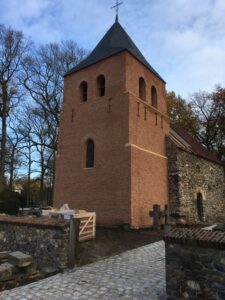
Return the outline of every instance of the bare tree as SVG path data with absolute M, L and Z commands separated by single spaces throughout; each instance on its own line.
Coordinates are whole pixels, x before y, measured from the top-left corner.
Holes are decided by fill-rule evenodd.
M 225 156 L 225 89 L 219 86 L 218 85 L 212 93 L 200 91 L 192 95 L 191 104 L 195 113 L 198 117 L 199 121 L 199 129 L 194 133 L 198 140 L 210 150 L 218 154 L 221 159 Z
M 63 90 L 63 75 L 82 60 L 87 52 L 80 48 L 72 41 L 64 41 L 59 44 L 51 44 L 40 46 L 36 49 L 31 50 L 31 41 L 25 38 L 22 32 L 0 25 L 0 116 L 1 120 L 0 131 L 0 193 L 6 184 L 6 171 L 8 172 L 9 178 L 10 188 L 12 188 L 14 178 L 16 174 L 17 167 L 21 162 L 27 167 L 28 191 L 30 186 L 32 172 L 36 167 L 40 173 L 40 194 L 43 194 L 45 177 L 50 187 L 54 182 L 54 178 L 55 152 L 57 148 L 59 119 L 61 110 Z M 29 112 L 27 118 L 24 118 L 20 126 L 13 118 L 9 119 L 12 109 L 18 106 L 21 101 L 25 97 L 34 104 L 29 105 Z M 34 156 L 38 157 L 34 160 Z
M 32 173 L 36 170 L 33 170 L 32 166 L 34 162 L 34 158 L 33 157 L 35 154 L 34 144 L 32 138 L 32 124 L 30 120 L 30 110 L 27 106 L 23 111 L 24 112 L 20 118 L 20 122 L 19 131 L 22 136 L 23 136 L 23 147 L 24 145 L 23 151 L 24 163 L 24 167 L 27 168 L 27 172 L 25 176 L 25 178 L 27 178 L 26 182 L 26 186 L 25 199 L 26 205 L 30 204 L 32 202 L 31 195 L 31 177 Z
M 31 176 L 32 171 L 40 175 L 38 177 L 40 182 L 39 195 L 39 205 L 43 204 L 45 198 L 45 190 L 46 182 L 50 180 L 46 177 L 53 173 L 48 169 L 52 168 L 51 163 L 54 157 L 55 150 L 48 147 L 51 142 L 49 139 L 48 129 L 49 130 L 48 124 L 44 122 L 43 111 L 35 106 L 30 105 L 25 108 L 25 114 L 23 120 L 21 123 L 20 131 L 24 137 L 25 144 L 26 148 L 26 157 L 28 161 L 28 171 L 27 192 L 30 192 Z
M 54 137 L 48 147 L 53 149 L 57 148 L 55 136 L 55 130 L 52 128 L 58 128 L 61 109 L 63 90 L 63 75 L 84 58 L 86 52 L 78 47 L 73 41 L 65 41 L 60 44 L 48 44 L 44 46 L 40 46 L 35 52 L 33 56 L 27 57 L 24 64 L 23 83 L 28 92 L 37 105 L 43 112 L 43 116 L 49 127 L 49 136 L 53 135 Z
M 21 70 L 21 64 L 25 55 L 28 50 L 31 42 L 26 39 L 21 31 L 16 31 L 10 28 L 6 28 L 4 25 L 0 25 L 0 106 L 1 128 L 1 146 L 0 169 L 0 191 L 2 191 L 4 187 L 5 183 L 5 168 L 6 152 L 7 130 L 7 118 L 9 114 L 11 108 L 17 105 L 22 96 L 21 90 L 21 86 L 18 80 L 18 75 Z
M 23 150 L 25 146 L 24 145 L 24 136 L 20 134 L 18 120 L 15 115 L 11 115 L 9 119 L 8 126 L 9 130 L 7 134 L 7 143 L 6 164 L 6 171 L 8 167 L 9 179 L 9 188 L 12 192 L 13 190 L 13 185 L 15 178 L 16 180 L 17 173 L 16 173 L 18 169 L 20 169 L 23 164 Z
M 33 141 L 35 146 L 37 147 L 37 151 L 41 151 L 47 147 L 51 155 L 51 167 L 54 169 L 48 174 L 54 174 L 55 164 L 55 153 L 57 149 L 59 121 L 62 103 L 63 91 L 63 75 L 82 60 L 86 56 L 86 51 L 78 47 L 77 44 L 72 41 L 64 41 L 59 44 L 55 43 L 42 46 L 35 50 L 33 56 L 28 56 L 24 62 L 23 68 L 24 68 L 22 79 L 23 84 L 31 97 L 33 99 L 37 109 L 33 110 L 33 112 L 40 120 L 42 117 L 42 123 L 45 124 L 45 137 L 37 139 Z M 54 176 L 53 178 L 53 186 L 54 184 Z

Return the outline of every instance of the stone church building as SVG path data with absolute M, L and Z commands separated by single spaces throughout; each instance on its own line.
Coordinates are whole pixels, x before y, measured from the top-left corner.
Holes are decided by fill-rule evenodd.
M 194 222 L 198 221 L 203 222 L 213 221 L 224 212 L 224 180 L 223 165 L 216 158 L 197 142 L 192 142 L 202 149 L 202 153 L 196 151 L 185 134 L 181 133 L 176 126 L 170 126 L 167 110 L 165 82 L 146 60 L 117 20 L 87 58 L 65 75 L 64 96 L 63 108 L 61 117 L 55 179 L 54 206 L 59 207 L 67 202 L 71 208 L 95 211 L 97 215 L 97 224 L 105 226 L 114 226 L 127 223 L 133 228 L 150 226 L 152 221 L 148 214 L 154 204 L 159 204 L 162 209 L 169 203 L 172 210 Z
M 169 200 L 170 210 L 177 213 L 189 223 L 206 222 L 204 223 L 211 224 L 217 222 L 225 222 L 225 187 L 224 164 L 214 155 L 204 147 L 189 134 L 185 130 L 174 124 L 170 124 L 170 134 L 166 138 L 166 144 L 168 161 L 169 191 Z

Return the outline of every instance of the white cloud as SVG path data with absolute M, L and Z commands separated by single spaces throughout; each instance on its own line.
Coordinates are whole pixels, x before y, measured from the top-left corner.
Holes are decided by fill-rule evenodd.
M 225 70 L 224 66 L 225 60 L 225 18 L 223 17 L 225 13 L 225 1 L 218 0 L 210 1 L 175 0 L 173 1 L 156 1 L 153 11 L 153 17 L 150 22 L 155 24 L 152 31 L 150 27 L 147 19 L 142 20 L 143 27 L 142 34 L 147 37 L 142 45 L 147 58 L 153 63 L 153 67 L 158 65 L 158 70 L 168 83 L 168 89 L 172 89 L 185 96 L 199 89 L 212 90 L 217 82 L 225 85 Z
M 62 37 L 61 33 L 57 28 L 57 26 L 54 26 L 55 18 L 53 14 L 54 12 L 54 0 L 20 0 L 22 1 L 10 0 L 6 1 L 0 0 L 0 7 L 2 8 L 0 18 L 0 22 L 12 27 L 18 30 L 22 30 L 27 35 L 33 37 L 31 38 L 40 43 L 44 43 L 46 42 L 60 39 Z
M 5 2 L 0 4 L 4 6 L 5 6 L 4 13 L 4 18 L 13 18 L 12 21 L 15 22 L 19 21 L 24 18 L 28 17 L 30 18 L 35 17 L 39 17 L 41 12 L 45 9 L 46 9 L 49 3 L 49 1 L 43 0 L 25 0 L 21 1 L 9 0 L 7 1 L 3 1 Z
M 122 24 L 149 61 L 168 83 L 168 89 L 172 89 L 184 96 L 199 89 L 206 90 L 211 90 L 217 82 L 225 85 L 225 4 L 225 0 L 141 0 L 126 0 L 120 11 L 120 19 Z M 51 41 L 58 41 L 62 39 L 73 39 L 85 48 L 92 49 L 114 22 L 115 12 L 109 8 L 114 4 L 114 0 L 16 0 L 0 0 L 0 21 L 17 29 L 21 29 L 39 43 L 45 43 Z

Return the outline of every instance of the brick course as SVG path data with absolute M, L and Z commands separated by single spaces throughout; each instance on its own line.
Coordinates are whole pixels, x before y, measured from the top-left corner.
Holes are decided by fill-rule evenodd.
M 166 288 L 168 298 L 172 300 L 187 299 L 194 299 L 198 300 L 202 299 L 206 300 L 215 299 L 221 300 L 225 299 L 225 232 L 199 229 L 175 229 L 164 237 L 166 254 Z

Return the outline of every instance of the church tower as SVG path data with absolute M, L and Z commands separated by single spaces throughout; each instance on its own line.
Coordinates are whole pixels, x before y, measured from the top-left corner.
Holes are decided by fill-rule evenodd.
M 148 214 L 154 204 L 159 204 L 163 207 L 168 201 L 168 182 L 167 161 L 165 145 L 165 137 L 169 132 L 169 123 L 167 112 L 165 82 L 146 60 L 117 20 L 96 47 L 86 59 L 65 75 L 64 96 L 63 108 L 61 116 L 58 151 L 56 165 L 55 189 L 54 194 L 54 206 L 58 207 L 67 202 L 71 208 L 97 212 L 97 225 L 112 226 L 128 223 L 133 228 L 147 227 L 153 223 Z

